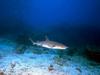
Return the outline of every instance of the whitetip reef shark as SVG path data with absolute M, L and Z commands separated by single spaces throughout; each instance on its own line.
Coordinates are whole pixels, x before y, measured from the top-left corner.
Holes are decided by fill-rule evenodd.
M 60 43 L 53 41 L 49 40 L 46 36 L 46 39 L 44 41 L 40 41 L 34 42 L 30 37 L 29 40 L 33 43 L 31 44 L 43 47 L 50 49 L 59 49 L 63 50 L 68 48 L 68 47 L 61 43 Z

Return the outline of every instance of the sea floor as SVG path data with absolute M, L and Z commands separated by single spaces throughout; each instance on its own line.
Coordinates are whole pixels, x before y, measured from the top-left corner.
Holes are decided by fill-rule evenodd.
M 100 65 L 95 66 L 90 64 L 94 64 L 94 62 L 90 61 L 89 61 L 85 58 L 81 56 L 76 55 L 72 56 L 66 55 L 66 58 L 62 59 L 64 58 L 59 58 L 57 54 L 48 53 L 46 54 L 47 53 L 41 54 L 43 53 L 39 54 L 36 54 L 31 52 L 31 48 L 27 49 L 25 53 L 21 54 L 16 54 L 14 50 L 15 49 L 15 45 L 16 44 L 12 43 L 8 45 L 8 43 L 6 44 L 1 42 L 0 45 L 0 75 L 100 75 Z M 33 47 L 32 49 L 34 49 Z

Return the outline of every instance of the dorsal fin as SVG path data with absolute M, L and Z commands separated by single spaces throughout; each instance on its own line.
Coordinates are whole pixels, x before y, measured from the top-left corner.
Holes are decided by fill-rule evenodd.
M 49 41 L 48 37 L 46 35 L 45 37 L 45 41 Z

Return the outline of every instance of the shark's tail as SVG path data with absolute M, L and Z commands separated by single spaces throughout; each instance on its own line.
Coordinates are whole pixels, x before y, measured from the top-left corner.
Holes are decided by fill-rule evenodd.
M 31 39 L 33 38 L 29 38 L 29 39 L 32 43 L 33 45 L 37 44 Z

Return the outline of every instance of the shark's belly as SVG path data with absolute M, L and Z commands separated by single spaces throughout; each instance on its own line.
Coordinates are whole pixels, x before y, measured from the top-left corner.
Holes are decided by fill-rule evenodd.
M 47 48 L 51 48 L 53 47 L 45 44 L 41 46 Z

